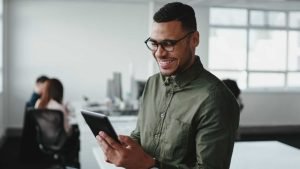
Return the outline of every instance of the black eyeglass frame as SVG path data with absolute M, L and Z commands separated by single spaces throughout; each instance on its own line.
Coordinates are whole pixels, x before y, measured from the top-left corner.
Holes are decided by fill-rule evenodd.
M 164 40 L 160 42 L 158 42 L 154 40 L 151 39 L 151 37 L 147 38 L 144 42 L 149 50 L 153 51 L 153 52 L 157 51 L 157 50 L 159 46 L 160 45 L 164 50 L 168 52 L 172 52 L 174 49 L 176 44 L 182 40 L 186 38 L 193 33 L 197 31 L 191 31 L 189 32 L 184 36 L 181 38 L 177 40 Z M 148 42 L 150 42 L 148 41 L 156 43 L 157 47 L 154 49 L 150 49 L 152 48 L 148 46 Z M 169 46 L 173 48 L 171 50 L 167 50 L 165 47 L 165 46 Z

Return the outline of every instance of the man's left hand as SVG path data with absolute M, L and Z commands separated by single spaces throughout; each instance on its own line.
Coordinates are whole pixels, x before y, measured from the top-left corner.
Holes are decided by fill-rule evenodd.
M 150 168 L 155 165 L 154 164 L 155 162 L 153 158 L 149 155 L 144 152 L 141 146 L 128 136 L 120 135 L 119 136 L 120 144 L 107 135 L 105 132 L 100 131 L 98 135 L 96 137 L 99 144 L 104 153 L 107 162 L 114 164 L 119 167 L 123 167 L 127 169 L 146 169 Z

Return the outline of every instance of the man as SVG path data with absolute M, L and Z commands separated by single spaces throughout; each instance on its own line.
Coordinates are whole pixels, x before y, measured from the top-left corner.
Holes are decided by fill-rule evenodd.
M 151 51 L 160 69 L 160 74 L 156 74 L 149 78 L 145 86 L 144 92 L 141 98 L 141 106 L 139 112 L 137 125 L 136 129 L 132 132 L 131 137 L 125 136 L 118 136 L 122 145 L 117 143 L 104 133 L 100 131 L 97 137 L 99 143 L 106 157 L 106 161 L 129 169 L 147 169 L 151 168 L 170 169 L 174 168 L 187 169 L 195 168 L 214 169 L 229 169 L 234 142 L 235 134 L 238 127 L 239 119 L 239 107 L 234 97 L 220 80 L 203 68 L 199 57 L 195 55 L 195 49 L 198 45 L 199 41 L 199 34 L 197 30 L 195 15 L 194 11 L 190 6 L 177 2 L 167 4 L 154 14 L 151 36 L 145 42 L 147 46 Z
M 29 100 L 29 101 L 26 102 L 26 109 L 30 108 L 34 108 L 36 101 L 40 98 L 45 85 L 45 82 L 50 79 L 46 76 L 42 75 L 43 76 L 39 76 L 36 80 L 35 86 L 34 87 L 34 91 L 31 96 Z

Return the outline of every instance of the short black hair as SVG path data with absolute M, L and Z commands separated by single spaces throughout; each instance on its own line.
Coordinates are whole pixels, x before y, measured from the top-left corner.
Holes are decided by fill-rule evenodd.
M 36 83 L 43 83 L 48 80 L 50 79 L 46 76 L 44 75 L 39 76 L 36 80 Z
M 174 3 L 169 3 L 165 5 L 156 12 L 153 17 L 153 20 L 158 23 L 165 22 L 173 21 L 175 20 L 180 21 L 184 30 L 189 31 L 195 31 L 197 30 L 197 26 L 194 9 L 190 6 L 182 3 L 180 2 L 172 2 Z

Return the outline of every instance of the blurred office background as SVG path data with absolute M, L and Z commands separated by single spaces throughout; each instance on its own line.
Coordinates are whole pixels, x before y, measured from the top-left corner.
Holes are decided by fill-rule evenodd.
M 108 79 L 112 78 L 114 72 L 120 72 L 122 79 L 122 94 L 124 98 L 129 97 L 132 93 L 132 79 L 139 81 L 144 81 L 152 74 L 159 72 L 154 60 L 143 41 L 148 37 L 151 26 L 153 13 L 164 4 L 171 1 L 165 0 L 43 0 L 1 0 L 0 7 L 0 131 L 0 141 L 8 135 L 18 135 L 22 129 L 24 114 L 24 105 L 31 93 L 36 77 L 42 74 L 60 78 L 65 88 L 64 100 L 71 103 L 75 101 L 83 101 L 83 97 L 88 97 L 91 101 L 100 102 L 106 99 Z M 222 79 L 229 78 L 236 80 L 242 91 L 241 95 L 244 105 L 241 117 L 240 126 L 300 125 L 300 1 L 296 0 L 180 0 L 193 6 L 195 10 L 201 39 L 197 52 L 206 68 Z

